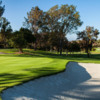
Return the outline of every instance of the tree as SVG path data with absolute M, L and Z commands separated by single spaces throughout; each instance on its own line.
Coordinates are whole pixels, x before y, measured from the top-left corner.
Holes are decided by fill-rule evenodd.
M 20 33 L 23 34 L 25 40 L 26 40 L 29 45 L 30 43 L 32 47 L 32 43 L 34 43 L 35 39 L 34 35 L 32 33 L 29 29 L 25 28 L 20 28 Z
M 19 53 L 23 53 L 23 48 L 26 47 L 27 43 L 28 42 L 24 39 L 24 35 L 19 32 L 21 31 L 17 31 L 13 33 L 12 42 L 12 46 L 19 49 Z
M 85 52 L 86 52 L 88 57 L 90 57 L 90 51 L 92 50 L 92 46 L 95 40 L 96 41 L 97 40 L 99 33 L 100 32 L 96 29 L 94 29 L 94 27 L 87 26 L 85 30 L 81 32 L 78 32 L 77 37 L 78 35 L 78 39 L 82 39 L 84 44 Z
M 26 24 L 30 30 L 31 30 L 35 37 L 38 35 L 36 34 L 40 31 L 42 23 L 42 19 L 41 19 L 43 15 L 43 11 L 39 9 L 40 8 L 36 6 L 35 8 L 33 7 L 29 13 L 27 13 L 28 18 L 25 18 L 26 22 Z M 34 49 L 36 50 L 37 46 L 37 37 L 36 40 L 36 41 L 34 45 Z
M 1 6 L 2 2 L 1 0 L 0 1 L 0 19 L 1 21 L 1 16 L 3 15 L 5 8 L 4 10 L 5 6 Z M 2 38 L 0 33 L 0 45 L 2 42 Z M 1 24 L 0 22 L 0 26 L 1 28 Z M 1 48 L 2 46 L 3 45 L 0 46 Z
M 75 42 L 77 41 L 71 41 L 73 42 L 69 42 L 67 46 L 67 50 L 71 53 L 72 52 L 80 52 L 81 50 L 79 43 Z
M 66 34 L 71 33 L 73 30 L 79 28 L 77 27 L 82 25 L 82 21 L 81 23 L 80 18 L 79 12 L 76 11 L 76 7 L 72 5 L 66 5 L 68 4 L 64 5 L 63 5 L 60 7 L 57 5 L 51 8 L 48 12 L 49 16 L 50 14 L 50 19 L 51 19 L 48 26 L 52 33 L 52 30 L 54 32 L 55 30 L 57 34 L 58 32 L 60 37 L 59 43 L 60 41 L 60 56 L 62 54 L 63 40 L 64 39 Z
M 36 33 L 34 34 L 38 33 L 39 29 L 41 25 L 41 18 L 43 14 L 43 11 L 39 9 L 40 8 L 36 6 L 35 8 L 33 7 L 29 13 L 27 13 L 28 18 L 26 18 L 27 22 L 27 23 L 29 26 L 29 27 L 32 31 L 32 33 Z
M 50 8 L 48 12 L 46 13 L 49 15 L 48 20 L 48 24 L 47 22 L 48 26 L 49 32 L 54 33 L 54 32 L 58 32 L 58 29 L 56 29 L 60 27 L 58 27 L 59 25 L 59 21 L 58 21 L 60 17 L 59 13 L 59 9 L 58 5 L 53 6 L 55 7 Z
M 72 5 L 66 5 L 68 4 L 60 6 L 57 5 L 51 8 L 49 11 L 45 12 L 44 12 L 37 7 L 31 9 L 31 10 L 28 14 L 28 18 L 26 18 L 27 25 L 28 25 L 34 34 L 35 37 L 36 35 L 36 40 L 35 47 L 36 49 L 37 39 L 37 35 L 35 34 L 40 33 L 44 32 L 43 33 L 57 34 L 59 38 L 59 41 L 57 45 L 59 45 L 59 50 L 61 55 L 62 54 L 63 44 L 64 39 L 66 38 L 66 34 L 71 33 L 73 30 L 79 28 L 77 27 L 82 25 L 82 22 L 80 20 L 80 16 L 78 12 L 76 11 L 76 7 Z M 51 46 L 52 48 L 52 45 Z
M 60 48 L 59 49 L 60 45 L 60 41 L 59 41 L 61 37 L 60 38 L 60 34 L 56 32 L 53 32 L 49 34 L 49 43 L 51 47 L 51 50 L 54 49 L 59 52 Z M 67 41 L 68 41 L 64 35 L 63 38 L 62 42 L 63 44 L 62 48 L 66 49 L 65 48 L 65 44 L 67 48 Z
M 2 2 L 1 0 L 0 3 L 0 19 L 3 14 L 5 9 L 5 6 L 1 6 Z
M 10 38 L 10 37 L 12 30 L 10 23 L 6 18 L 2 17 L 0 21 L 1 25 L 0 30 L 0 35 L 1 39 L 0 40 L 4 46 L 5 48 L 6 46 L 7 45 Z
M 40 33 L 42 34 L 38 34 L 37 38 L 38 36 L 38 44 L 37 44 L 39 49 L 44 50 L 49 50 L 50 45 L 49 42 L 49 33 Z
M 14 47 L 19 49 L 19 53 L 23 53 L 23 48 L 27 47 L 27 45 L 31 44 L 32 46 L 32 42 L 33 43 L 35 38 L 34 37 L 32 33 L 29 29 L 24 28 L 20 28 L 20 30 L 19 31 L 15 31 L 12 35 L 12 43 L 11 41 L 12 45 L 13 47 L 14 45 Z
M 100 47 L 100 39 L 95 42 L 93 44 L 94 47 Z

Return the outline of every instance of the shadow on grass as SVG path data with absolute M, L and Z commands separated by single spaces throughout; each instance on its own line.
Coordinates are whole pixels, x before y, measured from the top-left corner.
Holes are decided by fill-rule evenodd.
M 31 80 L 45 76 L 47 76 L 51 75 L 56 74 L 65 70 L 66 69 L 62 70 L 57 70 L 53 68 L 43 67 L 41 68 L 31 68 L 23 69 L 23 71 L 27 72 L 25 73 L 30 73 L 28 74 L 16 74 L 6 73 L 0 74 L 0 88 L 2 88 L 0 91 L 5 90 L 7 88 L 11 87 L 15 85 L 15 84 L 18 85 L 22 83 L 24 83 L 30 80 Z M 13 84 L 14 84 L 14 85 L 10 85 Z
M 23 78 L 27 78 L 27 76 L 26 75 L 18 74 L 14 74 L 6 73 L 2 73 L 4 74 L 0 74 L 0 91 L 1 91 L 11 86 L 11 84 L 19 83 L 23 81 Z

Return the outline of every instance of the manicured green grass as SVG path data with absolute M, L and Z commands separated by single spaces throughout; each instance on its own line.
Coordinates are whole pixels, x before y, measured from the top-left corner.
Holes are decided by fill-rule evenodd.
M 100 54 L 100 46 L 99 48 L 95 48 L 95 51 L 92 51 L 93 54 Z
M 95 54 L 91 55 L 91 58 L 87 58 L 87 55 L 85 54 L 76 54 L 65 56 L 67 55 L 58 56 L 60 55 L 50 53 L 50 52 L 41 51 L 37 51 L 29 50 L 25 49 L 27 50 L 23 50 L 27 53 L 25 54 L 13 54 L 0 55 L 0 92 L 1 92 L 5 89 L 9 87 L 10 87 L 23 83 L 23 82 L 43 76 L 54 74 L 62 71 L 65 70 L 66 66 L 66 64 L 70 61 L 82 62 L 89 63 L 100 63 L 100 54 Z M 8 51 L 7 50 L 0 50 L 0 51 L 8 53 L 8 52 L 9 51 L 14 53 L 17 50 L 10 50 L 8 49 Z
M 0 49 L 0 52 L 7 53 L 14 53 L 18 51 L 17 49 Z

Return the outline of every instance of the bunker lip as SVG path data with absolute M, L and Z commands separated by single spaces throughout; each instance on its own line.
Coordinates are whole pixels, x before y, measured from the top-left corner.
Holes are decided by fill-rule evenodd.
M 38 100 L 54 100 L 58 99 L 63 100 L 75 100 L 92 99 L 100 99 L 100 77 L 99 72 L 100 68 L 100 64 L 82 63 L 73 62 L 69 62 L 67 65 L 66 70 L 63 72 L 58 74 L 45 77 L 42 77 L 38 79 L 28 82 L 18 86 L 16 86 L 12 88 L 6 89 L 8 90 L 3 91 L 2 95 L 1 95 L 3 100 Z

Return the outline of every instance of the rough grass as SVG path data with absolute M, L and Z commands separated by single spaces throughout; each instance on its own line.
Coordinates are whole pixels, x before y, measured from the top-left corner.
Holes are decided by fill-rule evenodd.
M 54 53 L 47 52 L 43 51 L 39 51 L 27 50 L 28 49 L 24 50 L 25 54 L 12 54 L 0 55 L 0 92 L 1 92 L 5 89 L 16 85 L 21 84 L 26 81 L 37 78 L 43 76 L 54 74 L 62 71 L 66 68 L 66 64 L 70 61 L 82 62 L 87 63 L 100 63 L 100 54 L 93 54 L 92 53 L 91 58 L 87 58 L 87 55 L 85 54 L 79 54 L 67 55 L 69 56 L 64 55 L 60 56 Z M 11 53 L 15 53 L 16 51 L 15 49 L 9 50 L 10 49 L 5 50 L 3 48 L 0 52 Z

